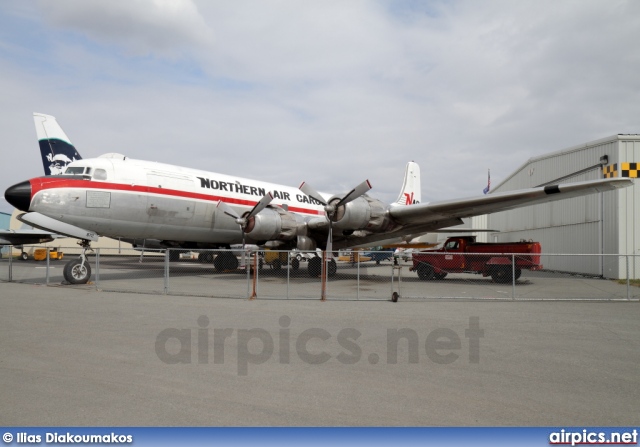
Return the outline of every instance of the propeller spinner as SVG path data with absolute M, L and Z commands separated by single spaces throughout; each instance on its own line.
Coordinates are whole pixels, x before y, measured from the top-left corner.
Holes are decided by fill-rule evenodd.
M 337 220 L 337 213 L 340 207 L 360 197 L 370 190 L 372 187 L 369 181 L 365 180 L 341 198 L 337 199 L 332 199 L 328 202 L 312 187 L 308 184 L 304 182 L 300 185 L 299 189 L 308 196 L 323 204 L 329 223 L 329 231 L 326 249 L 330 257 L 332 254 L 332 223 Z
M 242 216 L 238 215 L 229 205 L 222 201 L 219 201 L 217 205 L 224 213 L 234 219 L 236 223 L 240 226 L 242 233 L 242 265 L 244 265 L 245 247 L 245 233 L 251 231 L 254 216 L 256 215 L 270 204 L 273 199 L 273 196 L 271 192 L 267 192 L 248 214 L 247 212 Z

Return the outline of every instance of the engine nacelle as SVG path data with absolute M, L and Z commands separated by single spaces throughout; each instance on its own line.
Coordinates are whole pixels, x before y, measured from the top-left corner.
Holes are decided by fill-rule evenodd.
M 386 205 L 382 202 L 365 195 L 354 200 L 338 208 L 333 219 L 333 229 L 353 231 L 358 230 L 366 230 L 372 232 L 384 231 L 388 225 L 388 220 L 386 212 Z M 331 198 L 330 202 L 335 200 Z
M 266 208 L 256 215 L 248 220 L 245 232 L 249 237 L 255 241 L 286 240 L 290 240 L 296 238 L 299 225 L 294 215 L 278 207 Z

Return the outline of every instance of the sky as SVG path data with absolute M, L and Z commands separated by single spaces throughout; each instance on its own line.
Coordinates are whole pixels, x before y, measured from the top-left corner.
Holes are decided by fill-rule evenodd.
M 0 5 L 0 129 L 3 139 L 0 190 L 43 173 L 32 116 L 33 111 L 53 115 L 85 159 L 108 152 L 293 186 L 305 181 L 321 191 L 341 194 L 367 178 L 374 187 L 370 194 L 387 202 L 396 201 L 407 161 L 417 161 L 422 171 L 422 202 L 481 195 L 490 169 L 494 186 L 531 158 L 620 133 L 640 133 L 640 2 L 633 0 L 490 0 L 304 1 L 94 0 L 4 0 Z M 1 197 L 0 211 L 11 212 L 13 208 Z

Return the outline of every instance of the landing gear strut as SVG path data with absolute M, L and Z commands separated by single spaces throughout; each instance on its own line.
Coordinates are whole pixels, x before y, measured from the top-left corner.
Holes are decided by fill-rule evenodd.
M 89 281 L 91 274 L 91 268 L 86 256 L 87 249 L 93 251 L 90 246 L 90 242 L 87 240 L 83 240 L 78 243 L 82 246 L 82 251 L 80 257 L 72 260 L 66 264 L 63 271 L 63 275 L 66 281 L 71 284 L 85 284 Z

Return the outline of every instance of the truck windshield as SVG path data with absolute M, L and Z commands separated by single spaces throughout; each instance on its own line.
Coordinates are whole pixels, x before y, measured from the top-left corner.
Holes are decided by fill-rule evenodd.
M 456 241 L 450 241 L 445 245 L 445 249 L 450 250 L 454 250 L 458 249 L 459 245 L 459 241 L 455 240 Z

